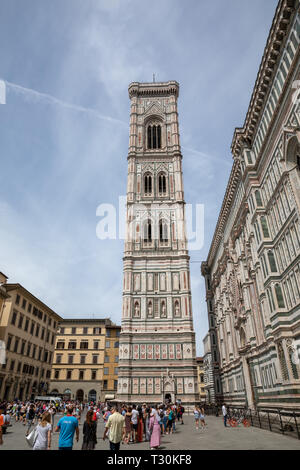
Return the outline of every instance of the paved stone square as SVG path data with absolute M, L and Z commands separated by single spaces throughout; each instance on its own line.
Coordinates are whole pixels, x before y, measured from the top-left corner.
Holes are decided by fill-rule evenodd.
M 237 428 L 225 428 L 223 424 L 222 417 L 217 418 L 213 416 L 206 417 L 207 427 L 204 431 L 195 429 L 194 418 L 191 416 L 185 416 L 184 421 L 184 425 L 176 424 L 177 429 L 174 435 L 163 435 L 161 443 L 161 449 L 164 450 L 300 450 L 300 440 L 263 430 L 254 427 L 246 428 L 242 426 Z M 4 443 L 0 449 L 3 450 L 28 450 L 29 448 L 25 439 L 26 427 L 20 423 L 15 423 L 13 419 L 13 425 L 3 437 Z M 108 450 L 109 446 L 108 439 L 104 442 L 102 439 L 104 427 L 103 419 L 98 424 L 97 434 L 98 440 L 96 447 L 97 450 Z M 144 442 L 139 444 L 121 445 L 121 450 L 150 450 L 149 442 Z M 80 424 L 80 433 L 79 444 L 74 440 L 74 449 L 80 450 L 82 443 L 82 436 L 83 418 Z M 58 449 L 58 433 L 54 433 L 52 439 L 52 449 Z M 55 425 L 58 420 L 62 415 L 55 416 Z

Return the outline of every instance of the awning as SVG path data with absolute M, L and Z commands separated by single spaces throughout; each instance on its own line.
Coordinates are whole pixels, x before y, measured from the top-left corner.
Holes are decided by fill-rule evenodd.
M 111 400 L 115 398 L 115 395 L 111 394 L 113 395 L 105 395 L 105 400 Z

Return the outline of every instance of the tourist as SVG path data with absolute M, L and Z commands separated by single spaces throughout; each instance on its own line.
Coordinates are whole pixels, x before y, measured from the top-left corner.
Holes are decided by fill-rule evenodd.
M 168 405 L 166 413 L 167 419 L 167 429 L 166 434 L 171 434 L 173 433 L 172 429 L 173 415 L 173 410 Z
M 204 430 L 206 425 L 205 420 L 205 412 L 203 406 L 201 406 L 200 409 L 200 417 L 201 429 Z
M 222 412 L 224 420 L 224 426 L 227 427 L 227 411 L 225 403 L 224 403 L 222 407 Z
M 194 415 L 196 428 L 198 431 L 199 427 L 200 411 L 200 409 L 198 405 L 196 405 L 194 411 Z
M 60 432 L 59 437 L 59 450 L 72 450 L 73 446 L 74 435 L 76 431 L 76 440 L 78 443 L 79 437 L 79 433 L 78 420 L 73 416 L 73 407 L 74 406 L 70 405 L 67 410 L 67 415 L 61 418 L 58 422 L 55 431 Z
M 150 446 L 151 450 L 156 449 L 160 446 L 161 436 L 161 430 L 159 422 L 159 417 L 157 412 L 155 408 L 153 407 L 152 406 L 150 417 L 149 428 L 151 435 L 150 442 Z
M 27 425 L 27 430 L 26 435 L 27 437 L 29 433 L 32 425 L 33 425 L 35 417 L 35 409 L 34 404 L 31 404 L 27 413 L 26 417 Z
M 83 426 L 83 439 L 82 450 L 94 450 L 97 443 L 96 433 L 97 429 L 97 425 L 95 421 L 93 421 L 93 410 L 89 410 L 86 415 L 86 419 Z
M 110 450 L 115 452 L 119 451 L 120 447 L 121 440 L 124 440 L 126 432 L 125 421 L 125 417 L 121 415 L 118 410 L 116 405 L 112 407 L 112 413 L 109 417 L 105 427 L 103 438 L 104 442 L 109 431 L 109 436 Z
M 141 406 L 140 408 L 139 406 L 137 410 L 138 412 L 138 419 L 137 436 L 137 442 L 143 442 L 143 429 L 144 431 L 143 414 Z
M 183 425 L 184 424 L 183 419 L 183 414 L 185 410 L 183 406 L 180 404 L 178 407 L 177 413 L 177 417 L 178 421 L 181 421 L 181 425 Z
M 132 419 L 131 417 L 133 432 L 133 441 L 136 442 L 137 442 L 137 437 L 138 423 L 138 419 L 139 413 L 136 409 L 136 405 L 134 404 L 132 407 Z
M 35 439 L 33 447 L 33 450 L 50 450 L 51 448 L 51 436 L 52 430 L 51 419 L 51 415 L 49 412 L 45 412 L 42 416 L 42 418 L 41 423 L 38 424 L 36 428 L 35 435 Z
M 0 409 L 0 445 L 4 444 L 3 443 L 3 439 L 2 437 L 3 433 L 4 417 L 3 413 L 3 409 Z
M 132 408 L 129 406 L 126 413 L 125 414 L 125 426 L 126 430 L 125 431 L 126 433 L 124 442 L 128 444 L 129 446 L 129 443 L 132 439 L 132 421 L 131 423 L 132 415 Z
M 145 441 L 150 441 L 151 434 L 150 431 L 149 427 L 150 423 L 150 416 L 151 410 L 148 406 L 147 408 L 146 406 L 144 414 L 145 430 Z

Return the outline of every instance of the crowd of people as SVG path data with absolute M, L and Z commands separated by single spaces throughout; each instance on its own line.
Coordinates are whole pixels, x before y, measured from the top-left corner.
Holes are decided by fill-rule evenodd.
M 109 446 L 111 450 L 116 451 L 120 449 L 120 444 L 129 445 L 135 443 L 148 442 L 151 449 L 158 449 L 161 444 L 161 436 L 176 433 L 176 425 L 184 425 L 183 416 L 185 411 L 183 406 L 179 404 L 141 405 L 109 405 L 105 403 L 83 403 L 67 401 L 63 402 L 49 403 L 38 401 L 34 402 L 30 401 L 24 402 L 15 401 L 8 403 L 1 403 L 0 408 L 0 446 L 2 442 L 2 435 L 10 424 L 12 419 L 23 424 L 26 430 L 24 434 L 33 450 L 42 450 L 51 449 L 52 433 L 59 432 L 59 438 L 58 449 L 63 450 L 72 450 L 74 438 L 79 442 L 79 425 L 84 412 L 85 416 L 82 429 L 82 450 L 94 450 L 97 443 L 97 423 L 103 420 L 104 426 L 103 440 L 109 439 Z M 196 429 L 201 425 L 200 429 L 204 429 L 206 425 L 203 406 L 195 406 L 194 413 Z M 54 419 L 56 414 L 62 415 L 54 427 Z

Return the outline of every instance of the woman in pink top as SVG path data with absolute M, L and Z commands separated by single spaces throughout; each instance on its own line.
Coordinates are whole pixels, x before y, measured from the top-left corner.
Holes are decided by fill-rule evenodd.
M 161 438 L 161 428 L 159 422 L 159 417 L 157 411 L 153 408 L 152 408 L 149 425 L 149 429 L 151 434 L 150 443 L 150 448 L 153 449 L 157 448 L 160 446 Z

